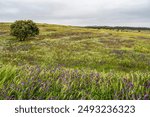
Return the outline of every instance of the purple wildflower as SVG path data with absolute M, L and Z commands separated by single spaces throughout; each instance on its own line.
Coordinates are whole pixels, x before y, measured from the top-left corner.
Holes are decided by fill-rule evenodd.
M 144 100 L 149 100 L 149 95 L 147 93 L 144 97 Z
M 25 84 L 25 82 L 22 82 L 21 85 L 24 86 Z
M 132 82 L 130 82 L 126 85 L 130 88 L 133 88 L 134 86 Z

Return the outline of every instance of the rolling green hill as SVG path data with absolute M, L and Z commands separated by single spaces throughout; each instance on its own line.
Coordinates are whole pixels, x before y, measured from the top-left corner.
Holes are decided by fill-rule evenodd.
M 23 42 L 21 42 L 9 35 L 10 23 L 0 23 L 0 99 L 109 99 L 150 99 L 150 31 L 126 30 L 122 31 L 105 29 L 96 29 L 68 26 L 56 25 L 42 24 L 38 24 L 40 31 L 40 35 L 34 38 L 30 38 Z

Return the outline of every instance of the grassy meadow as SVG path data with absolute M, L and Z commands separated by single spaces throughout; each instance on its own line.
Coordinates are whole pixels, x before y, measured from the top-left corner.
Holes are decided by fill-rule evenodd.
M 123 30 L 123 31 L 103 29 L 93 29 L 80 27 L 56 25 L 42 24 L 38 24 L 40 31 L 40 35 L 33 38 L 30 38 L 25 41 L 19 41 L 14 37 L 10 36 L 10 23 L 0 23 L 0 100 L 8 99 L 6 100 L 21 99 L 28 99 L 65 100 L 77 99 L 78 100 L 127 100 L 141 100 L 150 99 L 150 31 Z

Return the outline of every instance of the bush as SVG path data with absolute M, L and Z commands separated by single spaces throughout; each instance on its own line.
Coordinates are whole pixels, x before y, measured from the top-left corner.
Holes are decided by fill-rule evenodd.
M 39 34 L 39 29 L 36 24 L 37 23 L 35 23 L 31 20 L 19 20 L 15 22 L 10 26 L 11 30 L 11 35 L 14 36 L 21 41 L 23 41 L 27 38 L 29 37 L 33 37 Z

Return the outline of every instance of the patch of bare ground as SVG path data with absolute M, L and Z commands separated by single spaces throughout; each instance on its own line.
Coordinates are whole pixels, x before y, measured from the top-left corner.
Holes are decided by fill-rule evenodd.
M 1 32 L 0 30 L 0 36 L 2 36 L 6 34 L 8 32 Z
M 102 43 L 108 47 L 113 48 L 111 47 L 119 48 L 123 46 L 125 47 L 129 47 L 129 48 L 133 46 L 135 41 L 133 40 L 126 40 L 125 38 L 125 40 L 118 38 L 112 37 L 108 39 L 103 38 L 98 41 L 101 43 Z

